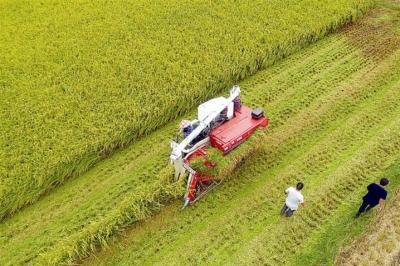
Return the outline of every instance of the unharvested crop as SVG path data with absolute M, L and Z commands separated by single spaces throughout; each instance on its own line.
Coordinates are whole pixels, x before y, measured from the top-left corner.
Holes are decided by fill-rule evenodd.
M 68 177 L 82 173 L 100 159 L 108 156 L 113 150 L 145 135 L 189 110 L 203 100 L 260 69 L 270 64 L 355 18 L 371 4 L 370 0 L 341 0 L 327 1 L 317 0 L 295 1 L 284 0 L 252 1 L 96 1 L 88 0 L 76 2 L 54 1 L 14 1 L 2 0 L 0 4 L 0 91 L 0 219 L 28 203 L 36 201 L 38 197 L 61 183 Z
M 257 143 L 257 153 L 247 158 L 221 186 L 191 208 L 181 211 L 181 201 L 174 201 L 163 208 L 160 213 L 142 222 L 136 222 L 158 210 L 167 197 L 158 197 L 157 193 L 171 186 L 158 180 L 168 160 L 169 150 L 168 141 L 174 134 L 179 120 L 170 123 L 99 163 L 87 173 L 70 181 L 37 202 L 0 224 L 0 246 L 7 251 L 0 259 L 0 265 L 9 262 L 15 264 L 75 261 L 100 246 L 109 245 L 112 249 L 99 257 L 110 264 L 175 264 L 203 262 L 218 263 L 235 259 L 234 254 L 241 254 L 241 261 L 284 262 L 294 258 L 283 255 L 298 253 L 303 247 L 285 231 L 286 241 L 279 237 L 271 238 L 266 232 L 276 236 L 283 225 L 277 215 L 283 199 L 283 189 L 303 177 L 306 184 L 305 193 L 308 209 L 301 209 L 293 221 L 299 231 L 319 233 L 338 208 L 349 203 L 347 195 L 357 191 L 397 156 L 399 145 L 398 119 L 399 107 L 396 103 L 400 100 L 399 81 L 400 54 L 387 45 L 374 45 L 375 49 L 386 51 L 382 58 L 364 56 L 363 47 L 372 45 L 361 38 L 349 41 L 349 35 L 365 34 L 365 27 L 356 23 L 343 32 L 330 36 L 240 83 L 243 90 L 242 100 L 246 105 L 263 107 L 271 122 L 269 130 Z M 133 223 L 135 224 L 121 245 L 112 245 L 111 237 Z M 300 235 L 300 242 L 308 246 L 308 235 Z M 331 186 L 340 188 L 340 195 L 331 191 Z M 284 226 L 289 232 L 293 229 L 289 224 Z M 243 256 L 247 248 L 249 256 L 247 260 Z

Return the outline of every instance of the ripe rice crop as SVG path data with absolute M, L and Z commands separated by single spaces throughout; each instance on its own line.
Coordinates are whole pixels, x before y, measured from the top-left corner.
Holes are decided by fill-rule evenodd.
M 108 156 L 113 150 L 141 137 L 188 111 L 201 101 L 220 92 L 239 80 L 280 59 L 342 25 L 355 19 L 372 4 L 372 0 L 339 0 L 327 1 L 317 0 L 295 1 L 286 0 L 226 1 L 96 1 L 88 0 L 76 2 L 54 1 L 12 1 L 2 0 L 0 4 L 0 94 L 0 220 L 26 204 L 36 201 L 38 197 L 63 182 L 69 177 L 79 175 L 101 159 Z
M 238 152 L 238 154 L 252 154 L 245 160 L 234 160 L 241 163 L 223 184 L 192 207 L 181 211 L 182 201 L 173 201 L 149 219 L 144 219 L 159 210 L 164 200 L 181 193 L 179 186 L 175 187 L 162 180 L 163 173 L 169 176 L 166 166 L 170 150 L 167 142 L 175 133 L 179 120 L 170 123 L 99 163 L 85 174 L 69 181 L 59 188 L 0 224 L 0 245 L 5 251 L 0 258 L 0 264 L 41 264 L 63 262 L 75 262 L 99 247 L 110 246 L 104 254 L 95 254 L 100 259 L 93 258 L 95 266 L 101 263 L 134 265 L 163 263 L 167 265 L 199 262 L 222 263 L 239 257 L 244 262 L 283 262 L 292 260 L 294 256 L 280 257 L 300 253 L 313 235 L 323 229 L 333 213 L 350 202 L 347 195 L 357 191 L 371 178 L 375 178 L 398 154 L 400 143 L 398 114 L 400 110 L 396 103 L 400 100 L 399 81 L 400 54 L 397 47 L 388 44 L 397 40 L 390 30 L 380 36 L 384 42 L 375 41 L 371 43 L 353 36 L 368 36 L 368 28 L 375 29 L 383 25 L 374 23 L 370 25 L 364 20 L 324 39 L 240 83 L 243 90 L 242 100 L 246 105 L 263 107 L 271 122 L 268 132 L 249 147 L 257 150 L 255 154 Z M 284 195 L 283 190 L 298 180 L 303 177 L 306 184 L 305 195 L 309 208 L 301 209 L 289 223 L 283 225 L 278 215 Z M 291 225 L 309 234 L 294 237 L 288 234 L 292 229 Z M 110 241 L 115 234 L 123 231 L 126 236 L 121 243 Z M 386 54 L 380 58 L 366 53 L 372 46 L 378 54 Z M 288 229 L 281 237 L 277 236 L 281 227 Z M 337 187 L 341 193 L 332 192 L 332 187 Z M 129 230 L 125 230 L 129 224 L 136 224 Z M 273 250 L 285 250 L 277 255 Z M 338 212 L 339 221 L 343 214 Z M 233 160 L 237 154 L 231 153 Z

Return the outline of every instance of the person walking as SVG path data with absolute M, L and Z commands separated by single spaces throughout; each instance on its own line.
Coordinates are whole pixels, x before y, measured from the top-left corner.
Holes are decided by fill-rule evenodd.
M 381 178 L 379 184 L 373 183 L 369 184 L 367 188 L 368 192 L 367 193 L 363 198 L 363 201 L 356 215 L 356 219 L 357 218 L 364 212 L 366 212 L 378 205 L 378 204 L 383 208 L 387 196 L 387 192 L 384 188 L 385 186 L 389 184 L 389 180 L 386 178 Z
M 299 204 L 303 204 L 304 202 L 304 198 L 301 192 L 299 192 L 303 189 L 304 185 L 304 184 L 300 182 L 298 183 L 297 183 L 296 187 L 290 187 L 285 190 L 285 192 L 287 196 L 285 203 L 281 210 L 280 214 L 283 216 L 288 217 L 292 216 L 294 212 L 298 209 Z

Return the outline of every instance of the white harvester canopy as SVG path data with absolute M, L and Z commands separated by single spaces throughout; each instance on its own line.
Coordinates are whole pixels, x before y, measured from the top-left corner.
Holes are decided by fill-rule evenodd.
M 215 113 L 222 109 L 226 108 L 228 109 L 227 116 L 229 120 L 233 117 L 234 109 L 234 103 L 228 99 L 224 97 L 219 97 L 210 100 L 198 106 L 198 120 L 201 121 L 206 120 L 204 119 L 210 115 L 210 114 Z
M 227 116 L 229 120 L 233 117 L 234 109 L 234 99 L 240 95 L 240 90 L 239 86 L 233 86 L 230 91 L 230 95 L 228 98 L 222 97 L 215 98 L 208 101 L 202 104 L 198 108 L 198 117 L 197 126 L 182 142 L 178 143 L 174 141 L 171 141 L 171 146 L 172 150 L 170 156 L 171 161 L 175 166 L 175 177 L 176 179 L 185 172 L 183 161 L 183 156 L 189 152 L 187 148 L 192 141 L 197 137 L 217 119 L 223 111 L 227 108 Z M 191 149 L 196 148 L 208 140 L 208 137 L 195 145 Z

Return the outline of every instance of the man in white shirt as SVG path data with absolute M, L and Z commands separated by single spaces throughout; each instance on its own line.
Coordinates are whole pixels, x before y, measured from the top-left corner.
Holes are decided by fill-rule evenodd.
M 287 196 L 285 203 L 282 209 L 281 210 L 281 215 L 284 216 L 288 217 L 292 216 L 294 212 L 298 209 L 299 204 L 300 204 L 304 203 L 304 199 L 303 196 L 300 191 L 304 187 L 303 183 L 299 182 L 298 184 L 297 182 L 296 188 L 292 187 L 287 188 L 284 192 L 288 195 Z

